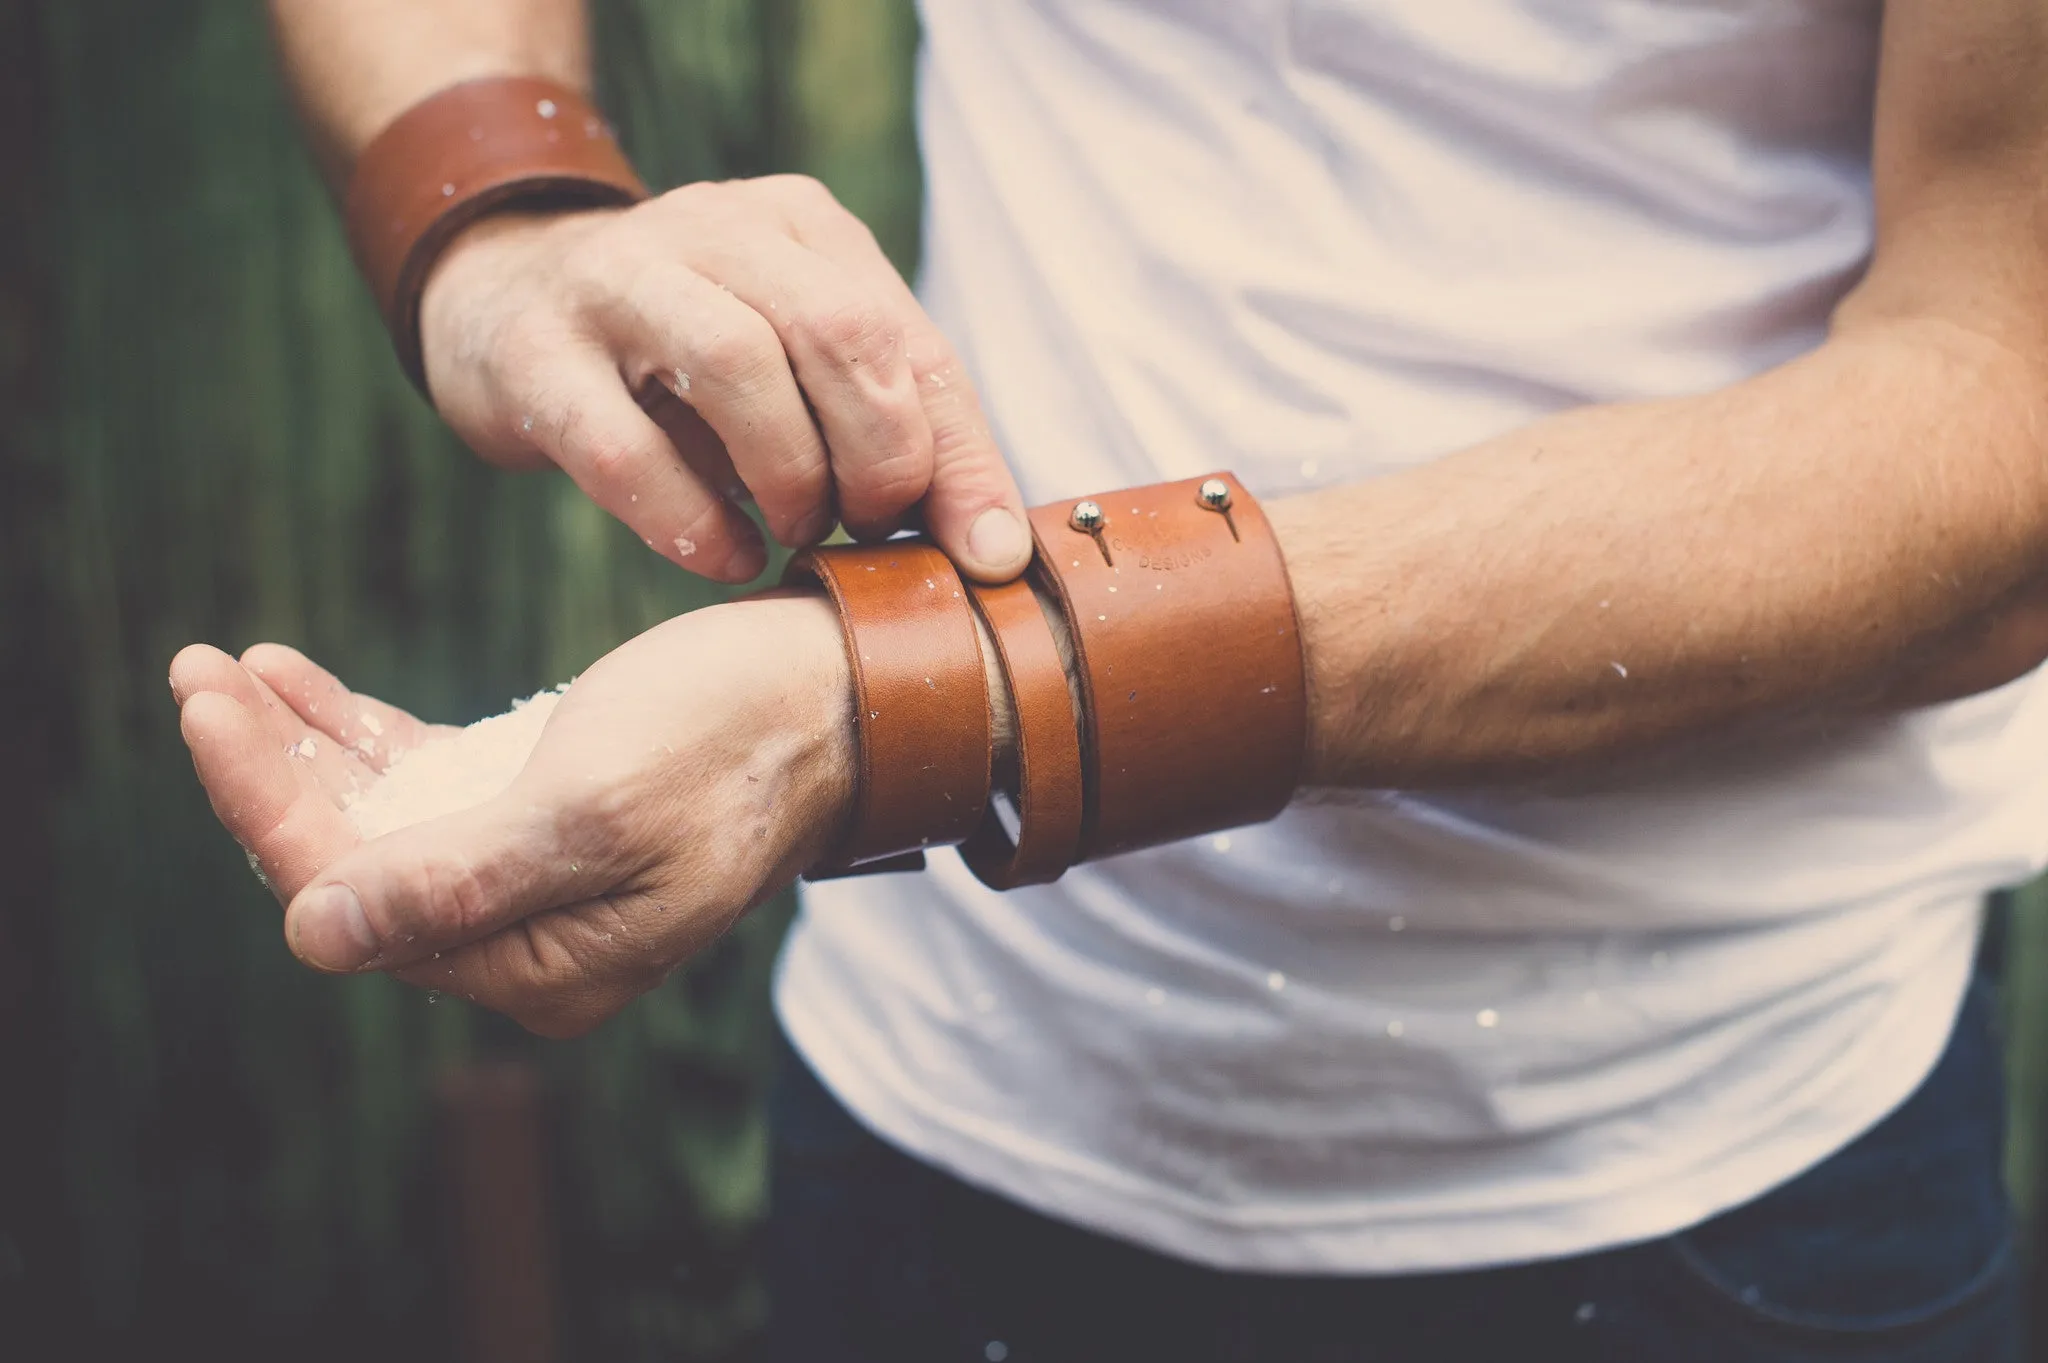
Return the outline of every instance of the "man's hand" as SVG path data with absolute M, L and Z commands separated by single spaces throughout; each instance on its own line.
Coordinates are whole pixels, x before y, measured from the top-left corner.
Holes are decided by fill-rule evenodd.
M 714 607 L 661 624 L 606 656 L 575 682 L 554 711 L 531 758 L 508 791 L 483 805 L 363 842 L 342 810 L 346 795 L 375 781 L 393 755 L 434 735 L 414 717 L 348 690 L 293 649 L 261 644 L 237 660 L 198 645 L 179 654 L 170 677 L 195 765 L 222 822 L 252 855 L 287 908 L 286 938 L 302 961 L 328 971 L 388 970 L 405 981 L 466 996 L 551 1037 L 584 1032 L 654 985 L 825 852 L 848 816 L 855 769 L 851 682 L 834 613 L 823 599 L 791 596 Z
M 970 575 L 996 582 L 1016 575 L 1030 558 L 1020 494 L 992 441 L 977 399 L 956 358 L 865 227 L 816 182 L 801 176 L 691 185 L 630 209 L 488 220 L 459 237 L 432 274 L 422 302 L 422 346 L 430 389 L 443 416 L 479 454 L 506 465 L 556 464 L 657 551 L 703 576 L 734 583 L 757 577 L 766 561 L 757 531 L 732 500 L 751 493 L 776 538 L 791 547 L 821 540 L 839 519 L 856 537 L 880 536 L 917 511 L 938 543 Z

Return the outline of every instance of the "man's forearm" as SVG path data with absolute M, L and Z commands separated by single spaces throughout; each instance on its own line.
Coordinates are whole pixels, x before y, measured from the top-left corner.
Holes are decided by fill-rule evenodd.
M 587 90 L 591 74 L 583 0 L 271 0 L 270 8 L 285 74 L 309 129 L 325 176 L 337 190 L 344 184 L 357 153 L 401 112 L 436 90 L 465 79 L 498 74 L 539 75 Z
M 1714 395 L 1569 412 L 1415 471 L 1271 505 L 1298 596 L 1311 683 L 1311 785 L 1416 788 L 1528 777 L 1623 759 L 1776 718 L 1841 715 L 1983 688 L 2021 674 L 2048 653 L 2048 620 L 2028 592 L 2048 564 L 2048 375 L 2007 347 L 1938 323 L 1893 323 L 1842 336 L 1798 361 Z

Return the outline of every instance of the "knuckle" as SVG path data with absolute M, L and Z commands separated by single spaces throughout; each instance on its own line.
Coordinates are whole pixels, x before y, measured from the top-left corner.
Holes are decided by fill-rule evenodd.
M 752 476 L 750 487 L 770 520 L 770 529 L 781 536 L 794 535 L 829 507 L 830 470 L 825 460 L 801 451 L 784 455 L 764 470 Z
M 953 349 L 942 340 L 935 342 L 921 338 L 909 357 L 913 373 L 920 390 L 934 397 L 952 397 L 964 394 L 971 395 L 971 383 Z
M 892 514 L 912 506 L 927 493 L 931 479 L 931 463 L 927 451 L 915 443 L 904 442 L 850 471 L 848 492 L 849 500 L 857 498 L 862 508 L 874 514 Z
M 892 356 L 900 345 L 898 332 L 880 308 L 866 301 L 845 301 L 805 312 L 794 322 L 795 329 L 810 347 L 842 363 L 853 364 L 882 361 Z
M 642 452 L 635 447 L 614 441 L 590 441 L 585 449 L 585 459 L 592 479 L 602 485 L 618 485 L 633 481 L 641 473 L 643 464 Z
M 910 458 L 928 457 L 930 428 L 923 399 L 906 373 L 893 383 L 870 385 L 864 395 L 871 417 L 885 444 Z
M 467 939 L 491 920 L 493 899 L 491 888 L 476 865 L 462 857 L 426 861 L 418 868 L 418 900 L 421 922 L 393 925 L 403 942 L 423 929 L 440 937 Z
M 718 554 L 731 552 L 734 542 L 721 506 L 717 501 L 708 499 L 686 513 L 677 549 L 680 556 L 687 559 L 700 552 L 705 556 L 692 562 L 716 562 Z
M 779 361 L 783 352 L 773 330 L 766 321 L 756 318 L 752 323 L 741 320 L 701 338 L 695 347 L 700 368 L 728 383 L 744 383 L 761 375 L 771 363 Z
M 975 511 L 1010 503 L 1015 493 L 1006 470 L 999 462 L 959 460 L 935 469 L 934 482 L 936 495 L 955 510 L 970 509 Z
M 522 918 L 508 933 L 511 948 L 503 958 L 503 981 L 514 998 L 528 1000 L 528 1006 L 558 1005 L 573 998 L 585 971 L 584 962 L 559 933 L 557 920 L 540 921 Z

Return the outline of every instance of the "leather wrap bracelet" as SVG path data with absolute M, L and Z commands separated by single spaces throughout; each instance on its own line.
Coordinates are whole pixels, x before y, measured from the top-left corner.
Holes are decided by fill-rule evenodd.
M 1079 857 L 1093 859 L 1271 818 L 1282 810 L 1299 784 L 1306 747 L 1306 683 L 1292 592 L 1277 544 L 1260 507 L 1230 474 L 1215 474 L 1030 510 L 1038 554 L 1033 570 L 1066 613 L 1082 692 L 1087 810 Z
M 840 611 L 855 679 L 860 770 L 852 830 L 812 880 L 868 871 L 921 868 L 925 847 L 957 842 L 969 869 L 997 890 L 1055 880 L 1069 865 L 1268 819 L 1283 809 L 1300 783 L 1306 747 L 1306 685 L 1299 630 L 1284 562 L 1262 509 L 1231 475 L 1216 474 L 1031 509 L 1036 555 L 1026 580 L 997 587 L 962 584 L 940 551 L 919 540 L 812 550 L 792 562 L 792 576 L 822 582 Z M 988 788 L 991 766 L 988 685 L 969 602 L 986 624 L 1014 702 L 1018 748 L 1015 837 L 1006 828 Z M 1072 649 L 1072 678 L 1055 639 L 1056 619 Z
M 981 823 L 989 795 L 992 755 L 990 701 L 980 642 L 961 581 L 947 557 L 923 541 L 899 540 L 877 545 L 813 550 L 796 556 L 785 574 L 785 582 L 811 580 L 823 586 L 840 613 L 855 690 L 858 761 L 852 826 L 814 879 L 859 872 L 921 868 L 924 847 L 961 842 Z
M 647 190 L 623 155 L 602 115 L 579 91 L 552 81 L 527 76 L 498 76 L 467 81 L 437 92 L 405 111 L 367 146 L 357 159 L 345 197 L 344 214 L 352 250 L 380 308 L 405 373 L 424 394 L 427 388 L 419 339 L 419 303 L 429 274 L 440 255 L 462 229 L 491 213 L 518 208 L 569 208 L 625 205 L 647 197 Z

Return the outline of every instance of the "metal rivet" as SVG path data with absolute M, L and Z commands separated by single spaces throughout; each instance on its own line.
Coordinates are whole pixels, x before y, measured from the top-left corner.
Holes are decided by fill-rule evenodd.
M 1082 500 L 1075 504 L 1070 514 L 1069 522 L 1072 529 L 1089 534 L 1093 539 L 1102 555 L 1106 565 L 1114 567 L 1109 546 L 1104 537 L 1106 517 L 1099 505 L 1094 500 Z
M 1204 481 L 1198 488 L 1198 502 L 1203 508 L 1222 514 L 1235 542 L 1241 540 L 1231 512 L 1232 496 L 1229 485 L 1221 479 L 1212 478 Z

